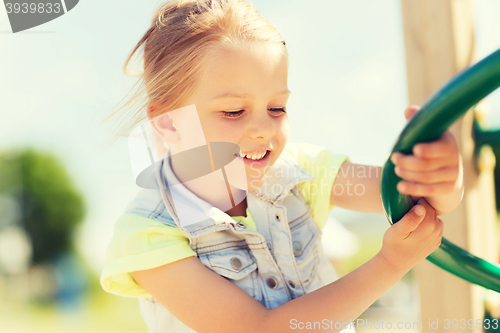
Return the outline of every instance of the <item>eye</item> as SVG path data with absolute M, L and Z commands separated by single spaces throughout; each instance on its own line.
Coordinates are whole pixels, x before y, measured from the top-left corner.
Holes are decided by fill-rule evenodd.
M 286 113 L 286 112 L 285 108 L 269 108 L 271 109 L 267 109 L 273 112 L 274 113 L 279 114 Z
M 239 110 L 237 111 L 221 111 L 221 113 L 224 117 L 231 118 L 236 118 L 240 116 L 244 111 L 245 110 Z M 285 108 L 269 108 L 268 110 L 278 115 L 285 113 L 287 113 L 286 112 Z
M 233 118 L 239 117 L 244 111 L 245 110 L 240 110 L 236 111 L 221 111 L 221 112 L 224 117 Z

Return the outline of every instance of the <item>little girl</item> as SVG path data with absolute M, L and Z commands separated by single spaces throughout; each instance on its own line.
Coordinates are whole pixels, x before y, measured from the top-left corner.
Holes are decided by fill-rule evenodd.
M 286 107 L 289 91 L 287 85 L 288 59 L 284 41 L 274 28 L 243 0 L 177 0 L 163 4 L 153 16 L 152 25 L 129 56 L 125 66 L 144 43 L 144 81 L 147 94 L 147 113 L 136 114 L 138 122 L 147 116 L 151 131 L 143 135 L 150 138 L 153 132 L 167 149 L 162 157 L 139 175 L 136 182 L 143 188 L 116 223 L 114 236 L 109 246 L 101 283 L 107 292 L 139 299 L 141 311 L 150 332 L 281 332 L 304 329 L 353 332 L 355 319 L 389 288 L 440 245 L 443 226 L 437 215 L 452 211 L 461 201 L 462 183 L 460 155 L 453 136 L 448 132 L 435 142 L 417 144 L 412 155 L 392 155 L 397 174 L 403 179 L 398 185 L 398 191 L 413 196 L 416 205 L 385 233 L 382 248 L 370 261 L 338 280 L 321 246 L 321 229 L 334 205 L 366 212 L 384 213 L 379 193 L 380 167 L 354 165 L 346 157 L 313 145 L 288 143 L 289 128 Z M 417 108 L 408 108 L 405 113 L 408 119 Z

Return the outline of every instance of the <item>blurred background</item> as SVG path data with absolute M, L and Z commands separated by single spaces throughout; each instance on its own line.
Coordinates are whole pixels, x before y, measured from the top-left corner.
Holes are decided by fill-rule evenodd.
M 4 6 L 0 7 L 0 203 L 0 332 L 145 332 L 146 328 L 140 315 L 137 300 L 106 294 L 100 287 L 99 276 L 104 265 L 106 248 L 113 232 L 113 225 L 138 190 L 131 168 L 126 137 L 109 147 L 110 125 L 100 123 L 128 93 L 136 79 L 124 75 L 122 69 L 126 57 L 146 30 L 154 7 L 162 1 L 102 0 L 85 0 L 61 18 L 23 32 L 12 34 Z M 334 152 L 348 155 L 354 163 L 382 165 L 405 123 L 403 112 L 408 104 L 401 6 L 399 0 L 308 0 L 253 0 L 260 14 L 274 24 L 286 41 L 290 57 L 289 88 L 292 92 L 287 106 L 291 127 L 290 141 L 318 144 Z M 325 228 L 324 244 L 340 275 L 344 275 L 366 261 L 380 249 L 383 233 L 390 226 L 384 215 L 358 213 L 335 207 Z M 359 318 L 375 320 L 420 321 L 418 291 L 410 272 Z M 500 48 L 500 2 L 493 0 L 474 0 L 474 10 L 477 60 Z M 500 128 L 500 94 L 498 90 L 487 98 L 488 110 L 497 110 L 487 115 L 488 126 Z

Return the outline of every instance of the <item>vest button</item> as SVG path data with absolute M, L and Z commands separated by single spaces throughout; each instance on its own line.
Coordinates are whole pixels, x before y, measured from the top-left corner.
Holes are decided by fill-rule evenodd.
M 293 281 L 288 281 L 289 284 L 291 288 L 295 288 L 295 285 Z
M 281 220 L 281 216 L 277 213 L 276 213 L 275 217 L 278 222 Z
M 274 277 L 268 277 L 266 281 L 268 287 L 272 289 L 276 289 L 277 285 L 278 287 L 278 282 L 276 278 Z
M 242 264 L 240 260 L 238 258 L 234 257 L 230 260 L 230 261 L 232 268 L 238 270 L 242 268 Z
M 302 246 L 300 242 L 296 241 L 294 241 L 293 244 L 293 251 L 295 256 L 299 255 L 302 249 Z

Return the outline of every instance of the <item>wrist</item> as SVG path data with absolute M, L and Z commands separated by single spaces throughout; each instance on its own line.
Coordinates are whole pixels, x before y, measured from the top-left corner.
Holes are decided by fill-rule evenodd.
M 409 263 L 403 260 L 402 259 L 401 264 L 397 264 L 392 261 L 388 257 L 384 252 L 384 249 L 381 249 L 373 258 L 377 263 L 381 267 L 385 270 L 389 272 L 398 276 L 402 277 L 414 266 L 407 264 Z

